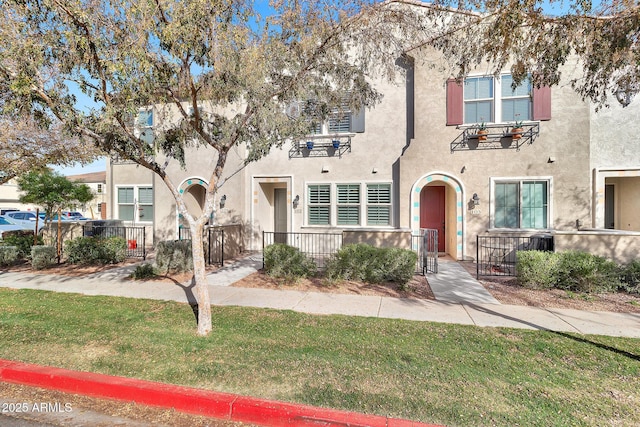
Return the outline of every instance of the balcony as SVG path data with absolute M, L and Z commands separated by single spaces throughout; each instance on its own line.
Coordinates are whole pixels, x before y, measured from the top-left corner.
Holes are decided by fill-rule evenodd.
M 324 157 L 337 157 L 341 158 L 344 153 L 351 152 L 351 138 L 356 134 L 337 134 L 333 135 L 318 135 L 310 136 L 302 140 L 294 141 L 289 152 L 289 158 Z
M 532 144 L 539 134 L 539 122 L 523 123 L 519 132 L 513 132 L 513 123 L 499 124 L 486 124 L 486 134 L 481 133 L 478 125 L 463 125 L 457 127 L 463 131 L 451 144 L 451 152 L 467 150 L 513 149 L 519 150 L 525 144 Z

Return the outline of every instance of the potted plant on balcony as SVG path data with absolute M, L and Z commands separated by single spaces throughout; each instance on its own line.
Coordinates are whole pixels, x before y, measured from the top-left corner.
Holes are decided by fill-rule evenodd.
M 523 127 L 523 121 L 516 121 L 513 126 L 511 133 L 512 139 L 516 140 L 521 138 L 524 130 Z
M 488 132 L 485 122 L 481 122 L 478 126 L 477 130 L 478 140 L 479 141 L 486 141 Z

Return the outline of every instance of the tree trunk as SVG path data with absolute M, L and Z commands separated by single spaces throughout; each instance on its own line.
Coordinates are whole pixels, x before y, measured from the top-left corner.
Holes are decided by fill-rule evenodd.
M 195 224 L 189 224 L 191 233 L 193 262 L 195 287 L 194 288 L 198 306 L 197 313 L 198 317 L 197 334 L 201 336 L 206 336 L 212 329 L 211 306 L 208 282 L 206 276 L 205 262 L 203 240 L 203 230 L 204 226 L 199 222 Z

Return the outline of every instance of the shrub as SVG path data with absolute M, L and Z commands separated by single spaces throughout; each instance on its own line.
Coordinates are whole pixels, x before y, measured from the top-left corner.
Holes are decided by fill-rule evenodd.
M 171 241 L 161 241 L 156 246 L 156 257 L 155 264 L 157 271 L 161 274 L 165 274 L 169 272 L 185 272 L 193 270 L 193 261 L 191 245 L 191 240 L 175 240 Z
M 568 251 L 559 253 L 558 270 L 556 288 L 581 292 L 606 292 L 616 290 L 621 287 L 620 276 L 620 269 L 617 264 L 602 257 L 579 251 Z
M 343 246 L 327 263 L 326 276 L 329 280 L 359 280 L 371 283 L 379 283 L 388 281 L 397 283 L 404 288 L 414 275 L 416 266 L 417 254 L 411 250 L 395 248 L 378 248 L 365 244 L 352 244 Z
M 34 242 L 34 234 L 32 231 L 24 230 L 13 231 L 5 232 L 3 235 L 2 246 L 13 246 L 17 248 L 18 254 L 18 258 L 23 259 L 31 255 L 31 248 Z M 41 235 L 37 236 L 37 244 L 41 245 L 44 243 Z
M 19 252 L 17 246 L 0 246 L 0 266 L 7 266 L 11 265 L 17 261 L 19 257 Z
M 139 280 L 151 278 L 155 277 L 157 275 L 156 270 L 153 265 L 148 263 L 144 263 L 144 264 L 136 266 L 135 271 L 131 274 L 131 278 L 135 280 Z
M 305 256 L 299 249 L 285 244 L 278 243 L 266 247 L 264 251 L 264 257 L 265 271 L 269 276 L 289 280 L 293 280 L 313 276 L 317 270 L 317 265 L 313 260 Z
M 376 269 L 376 248 L 370 245 L 364 244 L 350 244 L 342 247 L 326 264 L 326 277 L 330 280 L 353 280 L 366 281 L 367 277 L 371 277 L 375 276 L 374 270 Z
M 41 246 L 33 246 L 31 249 L 32 267 L 37 270 L 45 269 L 57 263 L 57 249 L 53 246 Z
M 90 237 L 79 237 L 65 243 L 65 254 L 69 263 L 74 264 L 113 264 L 123 262 L 126 258 L 126 239 L 119 237 L 112 237 L 103 239 Z
M 552 252 L 538 251 L 517 251 L 516 276 L 519 284 L 525 288 L 534 289 L 550 289 L 554 287 L 558 279 L 558 262 L 559 258 L 558 254 Z
M 640 294 L 640 260 L 635 260 L 630 263 L 626 265 L 622 269 L 622 289 L 627 292 L 634 294 Z

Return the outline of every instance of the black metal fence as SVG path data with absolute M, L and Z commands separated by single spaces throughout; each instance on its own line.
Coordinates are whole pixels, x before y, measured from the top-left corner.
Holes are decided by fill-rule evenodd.
M 120 237 L 126 240 L 127 246 L 127 258 L 139 258 L 146 259 L 146 238 L 145 227 L 104 226 L 90 225 L 83 225 L 83 236 L 88 237 L 103 238 Z
M 477 266 L 477 277 L 484 276 L 516 276 L 516 255 L 517 251 L 537 250 L 548 251 L 554 251 L 554 245 L 553 236 L 549 235 L 535 235 L 533 236 L 477 236 L 477 254 L 476 258 Z
M 205 246 L 205 258 L 209 265 L 224 265 L 224 230 L 221 228 L 213 227 L 205 228 L 203 237 Z M 183 227 L 178 228 L 178 236 L 179 240 L 191 240 L 191 232 L 189 228 Z
M 263 254 L 265 248 L 276 243 L 283 243 L 297 248 L 308 257 L 313 258 L 320 269 L 324 268 L 326 260 L 329 258 L 341 248 L 343 239 L 342 233 L 311 233 L 289 232 L 271 232 L 263 231 Z

